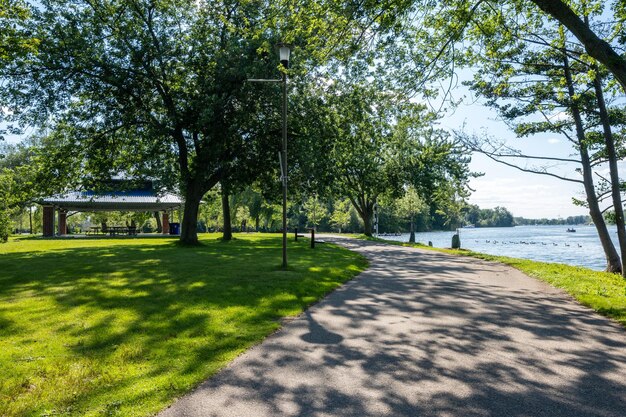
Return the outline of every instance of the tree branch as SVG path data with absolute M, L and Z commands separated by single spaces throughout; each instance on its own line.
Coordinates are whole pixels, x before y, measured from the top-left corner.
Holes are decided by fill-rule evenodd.
M 626 60 L 622 57 L 614 50 L 609 43 L 599 38 L 567 4 L 560 0 L 530 0 L 543 11 L 557 20 L 567 28 L 584 46 L 588 54 L 606 66 L 613 74 L 621 85 L 623 90 L 626 91 Z

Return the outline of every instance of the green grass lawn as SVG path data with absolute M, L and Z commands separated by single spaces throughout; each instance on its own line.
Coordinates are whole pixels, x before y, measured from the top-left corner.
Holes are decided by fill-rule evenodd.
M 548 283 L 566 291 L 582 304 L 587 306 L 601 314 L 616 320 L 626 327 L 626 280 L 619 275 L 615 274 L 562 264 L 541 262 L 522 259 L 484 254 L 467 250 L 458 250 L 435 248 L 416 243 L 412 244 L 397 242 L 374 238 L 367 238 L 369 240 L 405 246 L 412 246 L 451 254 L 474 257 L 486 260 L 500 262 L 516 268 L 530 276 Z M 366 238 L 362 234 L 359 238 Z
M 320 245 L 312 251 L 306 241 L 289 243 L 289 271 L 281 271 L 281 238 L 277 235 L 237 235 L 233 242 L 221 242 L 216 235 L 203 235 L 199 247 L 179 247 L 174 239 L 70 239 L 64 240 L 14 239 L 0 247 L 0 416 L 145 416 L 154 414 L 279 327 L 280 317 L 294 315 L 364 269 L 367 263 L 361 256 L 332 245 Z

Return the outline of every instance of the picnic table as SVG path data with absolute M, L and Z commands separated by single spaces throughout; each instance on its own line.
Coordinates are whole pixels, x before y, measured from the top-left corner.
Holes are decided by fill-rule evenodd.
M 106 228 L 110 236 L 115 236 L 124 232 L 125 232 L 126 227 L 122 226 L 110 226 Z
M 129 236 L 138 234 L 137 233 L 137 228 L 135 227 L 123 226 L 111 226 L 107 228 L 107 232 L 108 231 L 110 236 L 123 235 L 129 235 Z
M 93 234 L 98 235 L 100 231 L 101 227 L 97 226 L 91 226 L 86 232 L 87 235 Z

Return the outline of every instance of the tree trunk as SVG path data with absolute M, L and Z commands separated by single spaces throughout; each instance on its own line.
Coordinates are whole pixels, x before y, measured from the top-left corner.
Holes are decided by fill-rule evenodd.
M 33 232 L 33 228 L 32 211 L 32 206 L 30 206 L 29 209 L 29 227 L 30 233 L 32 236 Z
M 181 224 L 181 231 L 180 242 L 187 245 L 194 245 L 198 244 L 197 225 L 199 206 L 203 194 L 200 189 L 197 183 L 193 181 L 189 181 L 186 187 L 185 194 L 185 201 L 182 221 Z
M 157 228 L 157 233 L 162 233 L 162 226 L 160 214 L 158 211 L 154 211 L 153 214 L 156 220 Z
M 232 240 L 232 233 L 231 216 L 230 211 L 229 196 L 228 191 L 222 183 L 222 189 L 221 193 L 223 216 L 224 221 L 223 228 L 223 240 L 228 241 Z
M 415 234 L 414 225 L 414 221 L 413 217 L 411 217 L 410 224 L 410 235 L 409 242 L 411 243 L 415 243 Z
M 364 212 L 362 216 L 361 217 L 364 223 L 364 234 L 370 238 L 373 234 L 372 217 L 372 213 L 370 212 Z
M 372 224 L 374 203 L 372 201 L 371 205 L 368 200 L 364 194 L 361 194 L 357 200 L 352 197 L 348 197 L 364 224 L 364 235 L 371 237 L 373 234 L 373 226 Z
M 586 143 L 585 142 L 585 135 L 580 110 L 575 100 L 575 91 L 567 53 L 563 50 L 564 73 L 567 85 L 569 98 L 571 102 L 570 107 L 575 124 L 577 138 L 581 160 L 584 186 L 590 214 L 598 233 L 607 261 L 607 271 L 617 273 L 621 272 L 621 265 L 620 258 L 612 242 L 604 219 L 600 210 L 593 180 L 593 173 Z
M 596 65 L 596 76 L 594 80 L 594 86 L 598 104 L 598 108 L 603 127 L 603 134 L 607 151 L 610 173 L 612 197 L 615 214 L 615 219 L 620 249 L 622 276 L 626 277 L 626 230 L 624 218 L 624 212 L 621 200 L 620 183 L 615 145 L 608 114 L 604 98 L 601 79 L 599 74 L 599 70 Z

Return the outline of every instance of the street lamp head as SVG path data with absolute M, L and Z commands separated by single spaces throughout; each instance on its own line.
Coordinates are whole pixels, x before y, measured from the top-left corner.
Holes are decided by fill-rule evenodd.
M 279 46 L 279 51 L 280 61 L 283 66 L 285 69 L 289 68 L 290 51 L 290 47 L 288 45 L 282 44 L 280 45 Z

